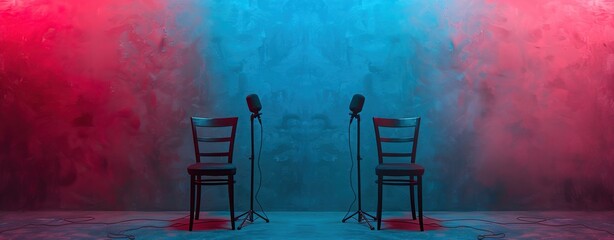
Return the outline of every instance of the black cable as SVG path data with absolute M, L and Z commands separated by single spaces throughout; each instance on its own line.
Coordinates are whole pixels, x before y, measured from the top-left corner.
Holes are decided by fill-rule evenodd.
M 351 164 L 349 182 L 350 182 L 350 186 L 352 190 L 354 197 L 354 198 L 347 211 L 343 219 L 346 219 L 349 214 L 350 214 L 351 210 L 357 199 L 357 195 L 355 190 L 354 187 L 352 179 L 352 175 L 354 164 L 352 148 L 351 143 L 351 121 L 350 124 L 348 126 L 348 144 L 350 155 L 350 160 Z
M 267 215 L 258 199 L 258 195 L 262 184 L 262 172 L 260 163 L 260 159 L 263 143 L 263 126 L 260 122 L 260 127 L 261 131 L 260 136 L 260 143 L 257 160 L 257 164 L 259 173 L 259 181 L 258 188 L 255 195 L 255 199 L 261 210 L 261 211 L 267 219 L 269 218 Z
M 129 234 L 125 234 L 125 232 L 137 230 L 145 228 L 159 228 L 176 227 L 188 225 L 189 224 L 181 224 L 175 223 L 168 226 L 161 226 L 147 225 L 141 226 L 134 228 L 123 230 L 119 232 L 111 232 L 107 233 L 107 238 L 114 239 L 128 239 L 132 240 L 136 239 L 136 236 L 134 235 Z M 167 222 L 170 222 L 174 221 L 188 217 L 189 216 L 185 216 L 180 218 L 175 219 L 167 220 Z M 201 221 L 197 222 L 199 223 L 194 223 L 194 225 L 204 223 Z M 144 219 L 140 219 L 138 220 L 142 220 Z M 213 222 L 215 221 L 211 221 L 209 222 Z
M 24 229 L 30 227 L 58 227 L 77 224 L 84 225 L 112 225 L 129 222 L 140 221 L 149 221 L 170 222 L 182 219 L 188 217 L 188 215 L 182 217 L 173 219 L 163 219 L 141 218 L 136 218 L 118 221 L 108 222 L 89 222 L 96 219 L 95 217 L 82 217 L 62 218 L 57 220 L 65 222 L 66 223 L 54 224 L 50 224 L 46 223 L 40 224 L 26 224 L 18 227 L 7 229 L 1 230 L 0 234 L 8 232 L 13 231 Z M 120 238 L 125 239 L 133 239 L 137 238 L 133 235 L 125 234 L 122 232 L 132 231 L 144 228 L 161 228 L 174 227 L 187 226 L 187 223 L 175 223 L 168 226 L 161 226 L 147 225 L 125 230 L 118 233 L 107 233 L 107 237 L 114 239 Z M 210 221 L 200 221 L 194 225 L 199 224 L 215 222 L 224 222 L 227 220 L 212 220 Z M 77 220 L 82 219 L 84 220 Z
M 167 222 L 176 221 L 187 217 L 190 215 L 187 215 L 182 217 L 173 219 L 163 219 L 143 218 L 135 218 L 118 221 L 108 222 L 84 222 L 86 221 L 80 222 L 72 222 L 74 221 L 63 220 L 74 224 L 81 224 L 102 225 L 111 225 L 129 222 L 138 221 L 152 221 Z M 95 218 L 93 217 L 83 217 L 86 218 L 90 218 L 91 220 L 95 220 Z
M 184 217 L 173 219 L 162 219 L 140 218 L 136 218 L 118 221 L 110 222 L 88 222 L 97 219 L 93 217 L 86 217 L 64 218 L 58 220 L 66 222 L 61 224 L 28 224 L 20 226 L 15 228 L 7 229 L 0 231 L 0 233 L 3 233 L 11 231 L 20 230 L 31 226 L 36 227 L 36 226 L 55 227 L 78 224 L 97 225 L 112 225 L 129 222 L 138 221 L 151 221 L 170 222 L 182 219 L 189 216 L 184 216 Z M 168 226 L 161 226 L 147 225 L 121 231 L 120 233 L 108 233 L 107 236 L 109 238 L 120 238 L 135 239 L 135 235 L 124 234 L 122 233 L 128 231 L 132 231 L 145 228 L 161 228 L 174 227 L 187 226 L 187 223 L 175 223 Z M 194 225 L 215 222 L 224 222 L 227 220 L 214 220 L 210 221 L 200 221 Z M 81 221 L 75 221 L 70 219 L 86 219 Z
M 480 234 L 476 236 L 476 239 L 480 240 L 487 239 L 502 239 L 506 237 L 505 233 L 497 233 L 491 230 L 479 228 L 471 226 L 466 225 L 452 226 L 446 226 L 436 223 L 425 223 L 424 225 L 428 226 L 446 228 L 450 229 L 461 228 L 466 228 L 489 233 L 487 234 Z M 425 217 L 426 218 L 442 222 L 449 221 L 455 221 L 470 220 L 483 221 L 488 222 L 488 220 L 474 219 L 458 219 L 442 220 Z M 412 221 L 400 221 L 388 220 L 384 220 L 384 222 L 390 222 L 407 223 L 411 224 L 418 225 L 420 224 Z
M 583 224 L 574 223 L 572 224 L 549 224 L 545 222 L 557 219 L 555 218 L 528 217 L 516 217 L 516 219 L 521 222 L 501 222 L 489 220 L 480 219 L 472 218 L 467 218 L 451 219 L 441 220 L 429 218 L 430 219 L 438 221 L 478 221 L 495 224 L 507 226 L 508 225 L 539 225 L 551 227 L 581 227 L 592 230 L 596 231 L 600 231 L 614 236 L 614 233 L 607 230 L 596 228 Z M 535 219 L 533 221 L 529 219 Z
M 125 232 L 138 230 L 148 228 L 154 228 L 158 229 L 172 227 L 180 227 L 190 225 L 187 223 L 175 223 L 168 226 L 162 226 L 146 225 L 128 229 L 115 233 L 107 233 L 107 237 L 111 239 L 128 239 L 132 240 L 136 239 L 136 236 L 134 235 L 129 234 L 125 234 Z M 224 222 L 228 220 L 210 220 L 208 221 L 200 221 L 193 224 L 193 225 L 197 225 L 206 223 L 219 222 Z M 173 221 L 178 219 L 173 219 L 175 220 L 170 220 L 168 221 Z M 185 217 L 181 217 L 183 218 L 187 217 L 186 215 Z
M 574 223 L 566 224 L 549 224 L 545 222 L 553 220 L 556 218 L 526 217 L 517 217 L 518 222 L 501 222 L 489 220 L 473 218 L 445 219 L 444 220 L 425 217 L 425 218 L 441 222 L 466 221 L 477 221 L 507 226 L 510 225 L 538 225 L 550 227 L 579 227 L 595 231 L 603 232 L 614 236 L 614 233 L 603 229 L 593 227 L 583 224 Z M 0 234 L 11 231 L 19 230 L 31 227 L 58 227 L 77 224 L 92 225 L 112 225 L 129 222 L 138 221 L 151 221 L 170 222 L 182 219 L 188 217 L 187 215 L 182 217 L 173 219 L 164 219 L 136 218 L 111 222 L 89 222 L 97 218 L 91 217 L 82 217 L 62 218 L 57 220 L 67 223 L 53 224 L 44 223 L 42 224 L 27 224 L 13 228 L 1 230 Z M 168 226 L 162 226 L 146 225 L 124 230 L 118 233 L 108 233 L 106 237 L 114 239 L 122 238 L 123 239 L 136 239 L 135 235 L 124 234 L 124 232 L 132 231 L 147 228 L 161 228 L 187 226 L 187 223 L 175 223 Z M 447 228 L 468 228 L 489 233 L 476 236 L 478 240 L 490 238 L 497 239 L 505 238 L 505 233 L 496 233 L 493 231 L 465 225 L 457 226 L 446 226 L 436 223 L 428 223 L 423 225 Z M 224 222 L 228 220 L 212 220 L 210 221 L 199 221 L 193 225 L 215 222 Z M 384 222 L 398 222 L 403 223 L 418 224 L 418 223 L 406 221 L 392 221 L 388 220 Z
M 442 222 L 457 221 L 477 221 L 489 223 L 506 226 L 513 225 L 538 225 L 550 227 L 579 227 L 595 231 L 603 232 L 608 234 L 614 236 L 614 232 L 611 232 L 607 230 L 593 227 L 583 224 L 576 223 L 564 224 L 550 224 L 545 222 L 553 220 L 556 218 L 527 217 L 521 217 L 523 216 L 515 218 L 521 222 L 501 222 L 489 220 L 472 218 L 468 218 L 450 219 L 443 220 L 435 219 L 427 217 L 426 218 Z M 489 232 L 491 234 L 483 235 L 478 235 L 478 239 L 495 238 L 504 238 L 506 233 L 495 233 L 491 231 L 482 229 L 476 229 L 477 230 Z M 476 228 L 468 226 L 458 226 L 461 227 L 471 228 L 475 229 Z M 449 227 L 440 225 L 438 226 L 442 227 L 451 228 Z
M 69 225 L 77 223 L 81 223 L 89 221 L 96 219 L 92 217 L 77 217 L 75 218 L 65 218 L 59 219 L 59 221 L 63 221 L 68 223 L 52 224 L 47 224 L 43 223 L 39 224 L 27 224 L 17 227 L 6 229 L 0 231 L 0 234 L 11 231 L 19 230 L 24 229 L 30 227 L 40 227 L 38 226 L 47 227 L 57 227 Z M 83 218 L 87 220 L 85 220 L 77 222 L 78 221 L 71 221 L 67 219 L 79 219 Z
M 549 224 L 544 222 L 550 221 L 555 219 L 556 218 L 551 218 L 529 217 L 517 217 L 516 219 L 527 224 L 535 224 L 543 226 L 554 227 L 581 227 L 586 229 L 590 229 L 590 230 L 603 232 L 608 234 L 614 236 L 614 233 L 604 229 L 596 228 L 583 224 L 579 223 L 561 224 Z M 535 219 L 538 221 L 531 221 L 527 219 Z
M 583 224 L 574 223 L 566 224 L 550 224 L 545 222 L 553 220 L 556 218 L 525 217 L 517 217 L 516 219 L 521 222 L 501 222 L 489 220 L 473 218 L 443 219 L 444 220 L 425 217 L 425 218 L 441 222 L 466 221 L 476 221 L 506 226 L 513 225 L 538 225 L 550 227 L 578 227 L 595 231 L 603 232 L 614 236 L 614 233 L 607 230 L 597 228 L 593 227 Z M 427 226 L 432 226 L 446 228 L 467 228 L 489 233 L 487 234 L 481 234 L 476 237 L 478 240 L 487 239 L 502 239 L 506 237 L 506 234 L 503 232 L 497 233 L 491 230 L 474 227 L 465 225 L 455 226 L 446 226 L 436 223 L 428 223 Z M 391 221 L 389 220 L 385 222 L 395 222 L 415 224 L 417 225 L 418 223 L 406 221 Z

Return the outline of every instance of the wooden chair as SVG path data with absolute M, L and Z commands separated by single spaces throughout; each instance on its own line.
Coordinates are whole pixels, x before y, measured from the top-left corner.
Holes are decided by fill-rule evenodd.
M 414 186 L 417 186 L 418 204 L 419 220 L 420 230 L 424 231 L 423 222 L 422 193 L 422 177 L 425 171 L 423 167 L 415 163 L 416 157 L 420 123 L 420 116 L 413 118 L 373 118 L 378 154 L 378 159 L 379 163 L 375 170 L 377 176 L 378 192 L 377 215 L 377 229 L 381 230 L 382 208 L 382 190 L 383 185 L 401 185 L 410 187 L 410 197 L 412 214 L 412 218 L 416 220 L 414 193 Z M 383 151 L 382 143 L 391 144 L 406 144 L 410 152 L 387 152 Z M 400 131 L 409 133 L 409 136 L 395 137 L 381 137 L 381 128 L 394 128 Z M 405 162 L 385 163 L 384 158 L 409 158 L 409 161 Z
M 189 230 L 192 231 L 194 219 L 199 219 L 201 196 L 201 186 L 206 185 L 228 185 L 228 186 L 231 226 L 233 230 L 235 229 L 234 206 L 234 176 L 236 173 L 236 167 L 232 164 L 233 150 L 238 117 L 222 118 L 208 118 L 192 117 L 191 120 L 194 146 L 196 163 L 188 166 L 187 170 L 190 177 L 190 215 Z M 220 152 L 202 152 L 199 147 L 199 143 L 228 143 L 228 151 Z M 230 128 L 230 136 L 207 137 L 199 136 L 199 129 L 205 133 L 207 129 L 214 130 L 210 128 Z M 213 157 L 227 157 L 227 162 L 208 162 L 200 160 Z M 196 211 L 194 207 L 195 196 L 196 198 Z M 196 196 L 193 195 L 196 188 Z

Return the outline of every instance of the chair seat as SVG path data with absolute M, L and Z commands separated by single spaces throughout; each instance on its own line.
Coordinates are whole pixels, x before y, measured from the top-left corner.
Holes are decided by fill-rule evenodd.
M 196 175 L 217 176 L 222 176 L 235 175 L 236 171 L 236 167 L 232 164 L 228 163 L 204 163 L 195 163 L 189 166 L 188 166 L 187 170 L 190 175 Z
M 383 163 L 377 165 L 376 170 L 376 175 L 381 176 L 420 176 L 424 174 L 425 169 L 421 166 L 417 164 L 413 163 Z

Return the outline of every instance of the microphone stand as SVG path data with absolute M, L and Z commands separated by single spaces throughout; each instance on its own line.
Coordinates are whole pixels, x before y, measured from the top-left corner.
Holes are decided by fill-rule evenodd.
M 358 210 L 351 215 L 343 219 L 342 222 L 345 223 L 349 219 L 358 214 L 358 222 L 361 223 L 364 221 L 368 225 L 371 230 L 374 230 L 374 227 L 372 226 L 368 217 L 370 217 L 374 222 L 377 218 L 367 213 L 362 210 L 361 199 L 361 179 L 360 162 L 362 159 L 360 153 L 360 115 L 357 113 L 350 113 L 351 119 L 356 118 L 357 120 L 357 171 L 358 179 L 357 177 L 358 193 Z
M 235 218 L 235 219 L 239 220 L 242 216 L 246 216 L 245 217 L 242 222 L 238 228 L 239 231 L 245 224 L 248 221 L 253 224 L 254 220 L 254 214 L 266 221 L 268 224 L 269 219 L 259 214 L 254 210 L 254 206 L 253 202 L 254 198 L 254 145 L 254 119 L 257 118 L 261 125 L 261 118 L 260 120 L 261 113 L 253 113 L 250 117 L 251 135 L 251 155 L 249 159 L 251 160 L 251 180 L 250 203 L 250 209 L 246 212 L 242 214 Z

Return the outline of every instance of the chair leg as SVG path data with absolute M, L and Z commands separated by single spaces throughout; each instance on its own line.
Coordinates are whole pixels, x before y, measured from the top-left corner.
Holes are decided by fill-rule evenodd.
M 203 187 L 199 184 L 197 184 L 196 187 L 196 206 L 195 219 L 198 220 L 199 218 L 200 211 L 201 199 L 201 187 Z M 201 181 L 203 177 L 199 176 L 197 177 L 198 181 Z
M 235 230 L 235 226 L 234 207 L 234 178 L 233 176 L 229 176 L 228 182 L 229 181 L 228 187 L 229 197 L 229 204 L 230 210 L 231 226 L 232 230 Z
M 194 214 L 194 190 L 195 186 L 194 182 L 195 178 L 193 175 L 190 175 L 190 218 L 189 227 L 189 231 L 192 231 L 193 226 Z
M 415 200 L 414 185 L 410 185 L 410 197 L 411 207 L 412 219 L 415 220 L 416 220 L 415 202 Z
M 382 184 L 383 178 L 380 176 L 378 176 L 378 194 L 377 211 L 376 215 L 377 221 L 377 230 L 379 230 L 381 229 L 382 211 Z
M 424 231 L 423 220 L 423 214 L 422 195 L 422 176 L 418 176 L 418 202 L 419 220 L 420 230 L 423 231 Z

